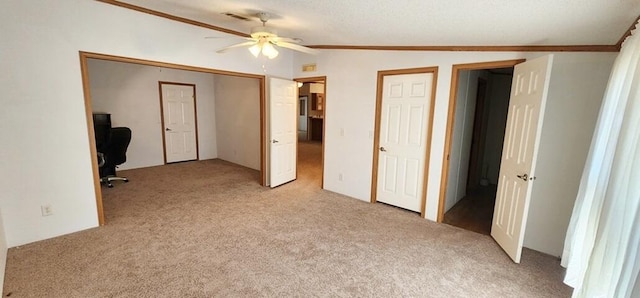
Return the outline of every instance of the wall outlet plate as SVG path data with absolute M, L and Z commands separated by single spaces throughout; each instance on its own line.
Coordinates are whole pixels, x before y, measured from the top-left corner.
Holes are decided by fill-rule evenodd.
M 51 205 L 49 204 L 45 205 L 42 205 L 41 208 L 42 216 L 49 216 L 53 214 L 53 210 Z

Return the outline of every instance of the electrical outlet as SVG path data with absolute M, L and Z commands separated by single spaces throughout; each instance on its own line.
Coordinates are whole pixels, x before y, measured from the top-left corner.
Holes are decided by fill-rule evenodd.
M 340 135 L 342 138 L 345 134 L 345 132 L 344 128 L 341 128 L 340 131 Z
M 338 177 L 338 181 L 343 181 L 343 174 L 341 173 L 339 173 Z
M 41 208 L 42 216 L 48 216 L 53 214 L 53 210 L 51 205 L 49 204 L 45 205 L 42 205 Z

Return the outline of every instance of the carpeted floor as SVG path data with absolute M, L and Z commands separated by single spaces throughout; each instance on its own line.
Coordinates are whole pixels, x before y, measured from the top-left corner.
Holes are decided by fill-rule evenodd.
M 562 284 L 562 272 L 558 259 L 528 250 L 524 251 L 521 264 L 514 264 L 488 236 L 425 220 L 414 213 L 381 204 L 371 204 L 320 189 L 319 143 L 302 143 L 300 147 L 300 166 L 298 180 L 275 189 L 260 187 L 258 172 L 219 160 L 210 160 L 123 171 L 131 182 L 117 185 L 112 189 L 103 188 L 107 226 L 9 249 L 3 296 L 20 297 L 355 297 L 570 297 L 570 289 Z

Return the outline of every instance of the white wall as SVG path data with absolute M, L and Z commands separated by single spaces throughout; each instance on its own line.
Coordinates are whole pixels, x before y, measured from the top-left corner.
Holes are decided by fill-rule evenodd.
M 556 256 L 561 255 L 568 226 L 584 165 L 588 153 L 600 106 L 614 58 L 606 56 L 594 57 L 555 55 L 545 112 L 536 170 L 534 174 L 536 178 L 533 187 L 527 228 L 525 235 L 525 246 L 540 251 Z
M 258 79 L 236 77 L 221 75 L 215 75 L 215 81 L 216 123 L 218 131 L 217 149 L 219 158 L 253 169 L 260 170 L 260 83 Z
M 7 244 L 11 247 L 97 226 L 98 222 L 79 59 L 79 51 L 84 51 L 216 69 L 257 74 L 267 74 L 290 78 L 292 74 L 292 56 L 289 51 L 281 51 L 279 59 L 269 60 L 256 59 L 246 50 L 231 51 L 224 54 L 216 54 L 215 50 L 238 41 L 225 39 L 204 39 L 205 36 L 225 34 L 94 1 L 76 0 L 55 1 L 41 0 L 2 0 L 0 4 L 0 54 L 0 88 L 5 91 L 0 100 L 0 139 L 9 140 L 0 150 L 0 207 L 3 211 Z M 44 204 L 52 204 L 54 215 L 42 217 L 40 207 Z
M 324 185 L 326 189 L 366 201 L 370 200 L 370 195 L 374 121 L 377 71 L 383 70 L 435 66 L 439 67 L 438 71 L 435 108 L 427 194 L 426 217 L 431 220 L 435 220 L 437 216 L 442 167 L 442 162 L 451 76 L 452 65 L 457 64 L 539 57 L 547 53 L 491 52 L 410 52 L 388 51 L 338 50 L 326 50 L 316 56 L 296 55 L 294 59 L 294 76 L 327 76 L 326 96 Z M 613 59 L 617 53 L 556 53 L 556 56 L 582 57 L 586 60 Z M 316 73 L 301 73 L 301 64 L 317 63 Z M 339 173 L 343 173 L 343 181 L 338 181 Z M 340 136 L 340 129 L 344 129 L 344 136 Z
M 300 69 L 302 64 L 317 63 L 317 72 L 312 74 L 297 72 L 293 76 L 327 76 L 327 84 L 324 179 L 326 189 L 366 201 L 370 199 L 373 140 L 371 136 L 374 128 L 375 99 L 377 71 L 383 70 L 435 66 L 439 66 L 428 183 L 426 211 L 426 219 L 435 220 L 437 216 L 448 105 L 452 65 L 455 64 L 538 57 L 549 53 L 437 52 L 411 52 L 336 50 L 326 50 L 317 56 L 297 55 L 294 61 L 295 69 Z M 607 77 L 601 73 L 608 73 L 617 53 L 564 53 L 555 53 L 555 58 L 560 64 L 552 76 L 553 95 L 576 105 L 582 105 L 584 92 L 591 92 L 590 97 L 602 96 Z M 558 245 L 557 238 L 544 236 L 544 231 L 556 229 L 552 232 L 564 235 L 567 226 L 560 224 L 568 221 L 570 214 L 558 210 L 545 214 L 549 208 L 569 209 L 576 195 L 563 195 L 562 187 L 546 188 L 549 199 L 540 200 L 541 189 L 535 190 L 527 230 L 526 245 L 538 250 L 549 251 L 534 244 L 541 238 Z M 583 66 L 580 80 L 576 80 L 574 72 L 560 71 L 570 66 L 577 68 Z M 554 126 L 561 127 L 565 119 L 544 124 L 553 130 Z M 575 111 L 566 109 L 558 113 L 572 118 Z M 582 145 L 578 142 L 572 145 L 588 151 L 589 143 Z M 541 159 L 548 158 L 545 149 L 541 146 Z M 566 185 L 567 189 L 577 190 L 577 185 Z M 575 64 L 561 65 L 568 61 L 576 61 Z M 540 172 L 544 172 L 545 165 L 540 163 Z M 339 173 L 343 173 L 343 181 L 338 181 Z M 588 70 L 597 70 L 598 75 L 591 74 Z M 571 92 L 577 92 L 578 96 L 568 96 Z M 552 104 L 548 104 L 547 110 L 554 109 Z M 590 136 L 592 129 L 587 129 L 586 135 Z M 340 129 L 344 129 L 344 136 L 340 136 Z M 573 177 L 579 180 L 580 172 Z M 542 142 L 550 142 L 544 136 Z M 566 84 L 567 91 L 561 96 Z M 557 170 L 556 175 L 563 174 Z M 557 201 L 551 203 L 550 198 Z
M 445 212 L 451 208 L 461 199 L 466 196 L 469 161 L 473 132 L 473 128 L 476 105 L 478 81 L 479 77 L 487 78 L 489 72 L 481 70 L 462 70 L 459 74 L 454 126 L 451 142 L 451 150 L 449 168 L 449 173 L 445 204 Z
M 3 212 L 7 243 L 10 247 L 97 226 L 96 209 L 88 135 L 84 108 L 78 50 L 246 73 L 264 74 L 263 64 L 267 74 L 286 78 L 326 75 L 327 80 L 324 182 L 326 189 L 367 201 L 370 197 L 374 115 L 377 70 L 439 66 L 427 197 L 427 219 L 436 219 L 452 64 L 539 57 L 545 53 L 489 52 L 424 52 L 325 50 L 319 56 L 296 55 L 293 62 L 289 51 L 282 51 L 277 60 L 254 59 L 247 51 L 241 50 L 219 55 L 214 50 L 235 42 L 202 37 L 220 33 L 94 1 L 0 0 L 0 54 L 0 87 L 5 93 L 0 99 L 3 107 L 0 112 L 0 139 L 11 140 L 0 149 L 0 207 Z M 617 53 L 557 53 L 555 57 L 579 58 L 586 62 L 609 61 L 600 63 L 609 67 Z M 318 71 L 314 73 L 301 73 L 301 64 L 317 62 Z M 39 207 L 44 204 L 52 204 L 55 215 L 42 217 Z M 605 83 L 607 78 L 594 77 L 588 80 L 590 84 Z M 338 173 L 343 173 L 344 181 L 338 181 Z M 564 79 L 560 73 L 555 79 Z
M 505 132 L 512 80 L 512 75 L 491 74 L 489 77 L 487 103 L 486 107 L 487 111 L 487 120 L 485 140 L 481 166 L 482 174 L 488 178 L 490 184 L 497 185 L 501 162 L 504 137 Z
M 195 84 L 198 133 L 198 140 L 199 160 L 217 158 L 216 130 L 213 74 L 171 69 L 128 63 L 89 59 L 88 64 L 93 112 L 100 112 L 111 113 L 112 127 L 126 126 L 132 130 L 132 139 L 127 151 L 127 161 L 119 166 L 120 170 L 160 165 L 164 164 L 162 120 L 158 81 L 191 84 Z

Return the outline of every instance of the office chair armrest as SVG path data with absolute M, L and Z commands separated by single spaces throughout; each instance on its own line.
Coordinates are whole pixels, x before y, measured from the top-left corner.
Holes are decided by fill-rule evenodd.
M 105 155 L 103 153 L 99 152 L 97 152 L 98 158 L 98 166 L 101 167 L 105 164 Z

